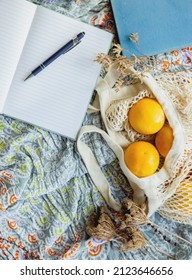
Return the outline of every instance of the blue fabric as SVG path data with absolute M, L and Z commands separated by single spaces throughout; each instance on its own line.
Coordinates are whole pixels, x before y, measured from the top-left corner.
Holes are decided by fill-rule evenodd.
M 124 55 L 130 56 L 130 54 L 141 55 L 154 55 L 163 52 L 178 49 L 192 45 L 191 27 L 192 21 L 191 13 L 192 7 L 192 2 L 189 0 L 178 1 L 180 0 L 138 0 L 111 0 L 118 33 L 121 44 L 124 49 L 130 51 L 128 52 L 124 51 Z M 138 46 L 128 39 L 131 33 L 139 33 L 139 46 Z

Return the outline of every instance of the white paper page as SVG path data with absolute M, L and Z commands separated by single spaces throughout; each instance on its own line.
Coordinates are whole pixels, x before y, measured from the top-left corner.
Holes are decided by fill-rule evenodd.
M 22 52 L 23 47 L 29 30 L 36 10 L 36 6 L 24 0 L 0 0 L 0 114 L 2 111 L 3 105 L 5 101 L 12 79 Z
M 108 52 L 109 47 L 113 36 L 109 33 L 87 24 L 75 20 L 42 7 L 38 7 L 26 44 L 5 104 L 4 113 L 14 117 L 39 126 L 62 135 L 75 139 L 77 133 L 81 125 L 95 85 L 98 75 L 99 77 L 100 67 L 94 60 L 99 52 Z M 80 44 L 66 54 L 61 56 L 38 75 L 24 82 L 24 80 L 32 70 L 79 33 L 85 31 L 85 36 Z

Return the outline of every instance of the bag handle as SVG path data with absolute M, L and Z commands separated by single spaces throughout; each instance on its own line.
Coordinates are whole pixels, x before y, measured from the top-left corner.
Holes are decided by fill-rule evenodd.
M 99 165 L 96 159 L 91 150 L 81 139 L 84 134 L 89 133 L 96 132 L 102 135 L 109 145 L 115 152 L 120 153 L 121 153 L 121 151 L 119 147 L 114 143 L 113 143 L 109 137 L 106 132 L 94 126 L 90 125 L 91 126 L 83 126 L 80 131 L 78 136 L 77 143 L 77 147 L 78 151 L 81 155 L 84 162 L 93 181 L 102 195 L 109 206 L 113 209 L 117 211 L 118 211 L 122 208 L 121 207 L 119 203 L 115 201 L 111 194 L 110 186 Z

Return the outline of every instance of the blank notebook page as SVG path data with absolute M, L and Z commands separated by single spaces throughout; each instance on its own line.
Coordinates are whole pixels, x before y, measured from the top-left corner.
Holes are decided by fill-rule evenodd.
M 98 53 L 107 53 L 113 37 L 111 34 L 90 25 L 75 20 L 42 7 L 38 7 L 19 63 L 4 107 L 3 113 L 39 126 L 49 130 L 69 137 L 75 139 L 80 128 L 93 92 L 101 67 L 94 61 Z M 80 44 L 66 54 L 61 56 L 44 70 L 36 76 L 24 82 L 24 80 L 30 73 L 36 67 L 56 51 L 83 30 L 86 34 Z
M 36 10 L 36 6 L 26 1 L 18 0 L 0 0 L 0 62 L 0 114 L 2 111 L 3 107 L 12 79 L 20 58 L 32 21 Z

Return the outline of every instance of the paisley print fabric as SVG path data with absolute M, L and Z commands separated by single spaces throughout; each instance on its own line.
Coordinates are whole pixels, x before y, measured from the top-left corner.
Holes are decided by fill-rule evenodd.
M 115 240 L 96 240 L 87 235 L 85 229 L 87 219 L 96 208 L 105 202 L 93 183 L 76 149 L 76 143 L 70 140 L 39 128 L 5 116 L 1 115 L 0 120 L 0 259 L 86 259 L 90 260 L 97 259 L 192 259 L 192 246 L 171 233 L 177 234 L 189 242 L 192 242 L 192 226 L 170 222 L 156 213 L 150 219 L 155 223 L 146 225 L 140 228 L 147 240 L 149 245 L 141 250 L 126 253 L 118 251 L 119 243 Z M 114 40 L 117 41 L 116 33 L 109 0 L 82 0 L 78 3 L 74 0 L 33 0 L 35 4 L 41 5 L 67 15 L 112 32 L 115 36 Z M 118 200 L 132 194 L 127 181 L 122 173 L 115 155 L 100 136 L 96 134 L 88 135 L 84 139 L 94 152 L 103 171 L 112 186 L 112 194 Z M 159 62 L 156 71 L 173 71 L 191 68 L 192 50 L 191 47 L 182 50 L 156 56 Z M 83 124 L 92 124 L 104 129 L 100 113 L 87 114 Z

